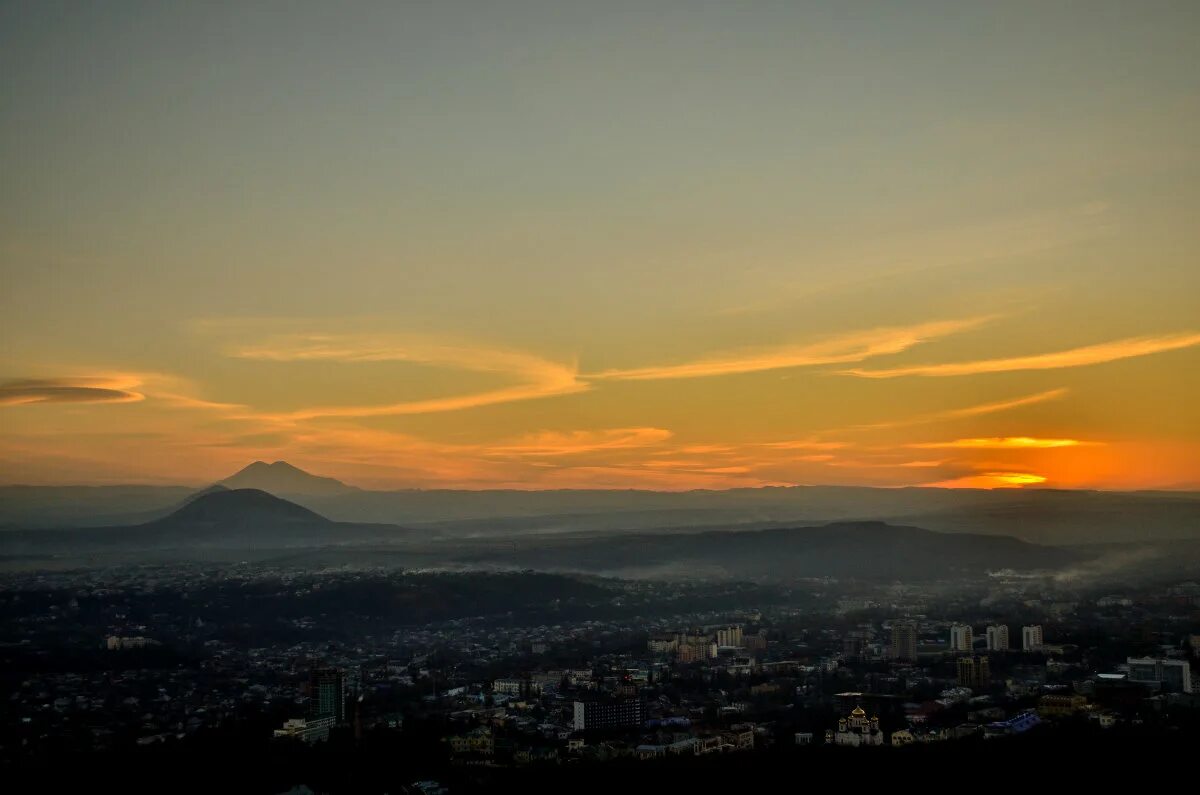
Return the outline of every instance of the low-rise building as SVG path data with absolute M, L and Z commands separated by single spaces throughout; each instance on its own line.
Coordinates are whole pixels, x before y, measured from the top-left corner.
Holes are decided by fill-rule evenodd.
M 297 739 L 310 744 L 328 738 L 330 728 L 334 725 L 335 719 L 331 716 L 312 718 L 296 718 L 287 720 L 282 728 L 274 730 L 274 737 L 283 738 Z
M 883 746 L 884 738 L 877 717 L 868 718 L 865 711 L 860 707 L 855 707 L 850 716 L 839 720 L 837 732 L 827 731 L 826 742 L 838 745 L 855 746 Z

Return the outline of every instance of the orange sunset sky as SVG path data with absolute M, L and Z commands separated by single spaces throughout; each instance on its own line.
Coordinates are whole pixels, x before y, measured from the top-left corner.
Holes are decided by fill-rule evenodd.
M 256 459 L 281 460 L 367 488 L 718 488 L 788 484 L 1200 489 L 1200 4 L 1050 3 L 501 3 L 372 4 L 349 16 L 322 2 L 281 4 L 7 5 L 0 20 L 0 482 L 37 484 L 210 483 Z

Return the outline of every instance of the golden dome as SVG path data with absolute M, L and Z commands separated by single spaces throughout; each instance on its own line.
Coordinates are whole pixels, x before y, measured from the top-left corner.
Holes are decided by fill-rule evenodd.
M 866 715 L 865 711 L 860 707 L 855 707 L 851 714 L 855 716 L 861 717 Z

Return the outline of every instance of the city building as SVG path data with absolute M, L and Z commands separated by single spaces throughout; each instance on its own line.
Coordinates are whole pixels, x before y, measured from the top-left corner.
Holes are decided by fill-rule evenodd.
M 658 653 L 663 654 L 675 652 L 679 646 L 679 636 L 675 634 L 664 634 L 650 637 L 647 644 L 648 651 L 652 653 Z
M 849 659 L 861 659 L 867 646 L 867 640 L 857 633 L 849 636 L 843 639 L 843 657 Z
M 860 707 L 855 707 L 848 718 L 843 718 L 839 720 L 837 732 L 827 731 L 826 742 L 838 745 L 855 746 L 882 746 L 884 741 L 883 733 L 879 726 L 879 721 L 877 717 L 868 718 L 865 711 Z
M 742 646 L 743 634 L 742 626 L 731 626 L 717 631 L 717 645 L 720 647 L 738 647 Z
M 973 648 L 973 631 L 971 626 L 962 624 L 953 624 L 950 629 L 950 649 L 953 651 L 963 651 L 970 652 Z
M 717 644 L 707 637 L 693 638 L 685 637 L 678 647 L 677 654 L 677 660 L 681 663 L 689 663 L 713 659 L 717 656 Z
M 989 625 L 986 630 L 986 637 L 987 649 L 990 651 L 1007 651 L 1010 647 L 1008 625 Z
M 894 621 L 891 625 L 891 640 L 889 650 L 889 656 L 894 659 L 915 661 L 917 656 L 917 638 L 918 634 L 917 623 L 910 621 Z
M 1044 644 L 1042 625 L 1022 626 L 1022 649 L 1027 652 L 1040 650 Z
M 1027 710 L 1007 720 L 990 723 L 984 727 L 984 735 L 985 739 L 1008 736 L 1022 733 L 1039 725 L 1040 720 L 1035 710 Z
M 967 688 L 982 690 L 987 689 L 990 685 L 990 666 L 989 659 L 985 656 L 974 657 L 964 656 L 957 659 L 959 686 Z
M 1190 667 L 1187 660 L 1162 659 L 1158 658 L 1127 658 L 1129 670 L 1129 681 L 1143 685 L 1150 685 L 1167 692 L 1192 693 L 1192 688 Z
M 1068 717 L 1087 708 L 1087 698 L 1078 694 L 1069 695 L 1046 695 L 1041 697 L 1038 702 L 1037 712 L 1042 717 Z
M 468 754 L 477 754 L 485 756 L 494 755 L 495 747 L 494 735 L 489 727 L 479 727 L 468 733 L 447 738 L 452 752 L 457 755 Z
M 311 671 L 309 686 L 309 718 L 332 717 L 334 723 L 339 725 L 346 722 L 346 685 L 343 670 L 335 668 L 319 668 Z
M 636 727 L 642 725 L 644 710 L 642 702 L 637 699 L 621 699 L 610 701 L 575 701 L 573 726 L 576 731 L 586 731 Z
M 493 682 L 493 693 L 517 697 L 537 696 L 541 694 L 543 687 L 542 683 L 529 679 L 509 678 L 511 679 L 498 679 Z
M 328 738 L 330 728 L 334 725 L 334 719 L 330 716 L 310 719 L 300 718 L 290 719 L 286 721 L 281 729 L 274 730 L 274 736 L 278 738 L 286 738 L 297 739 L 310 744 Z
M 140 636 L 126 637 L 118 636 L 108 636 L 106 639 L 106 646 L 107 650 L 118 650 L 141 649 L 159 645 L 155 640 Z
M 767 640 L 765 634 L 761 631 L 748 635 L 743 635 L 742 640 L 742 647 L 752 652 L 763 651 L 767 650 Z

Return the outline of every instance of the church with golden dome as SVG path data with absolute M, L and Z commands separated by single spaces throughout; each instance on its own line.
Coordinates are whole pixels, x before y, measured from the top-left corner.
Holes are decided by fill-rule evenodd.
M 826 743 L 839 745 L 854 746 L 882 746 L 884 742 L 884 736 L 879 724 L 878 716 L 869 718 L 860 705 L 853 709 L 848 718 L 839 719 L 837 732 L 829 729 L 826 733 Z

